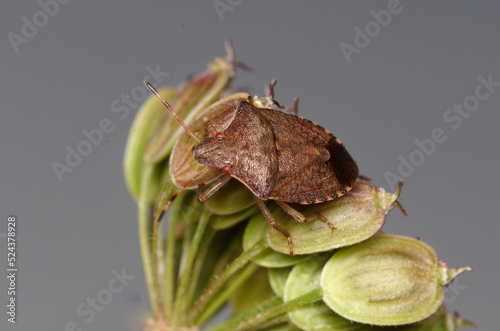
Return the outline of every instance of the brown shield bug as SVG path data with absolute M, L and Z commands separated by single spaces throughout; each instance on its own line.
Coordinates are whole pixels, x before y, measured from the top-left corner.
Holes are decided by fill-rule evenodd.
M 199 139 L 182 121 L 171 107 L 146 80 L 145 85 L 162 101 L 165 106 L 177 119 L 187 132 L 197 143 L 193 150 L 194 159 L 209 172 L 219 169 L 217 176 L 211 176 L 209 182 L 196 183 L 198 190 L 198 201 L 205 201 L 228 182 L 232 178 L 239 180 L 253 193 L 256 203 L 271 226 L 282 233 L 288 240 L 291 255 L 293 255 L 293 244 L 289 233 L 277 225 L 272 215 L 264 203 L 268 199 L 274 200 L 278 205 L 299 222 L 306 222 L 317 218 L 334 228 L 320 213 L 306 217 L 286 203 L 311 204 L 319 203 L 340 197 L 351 189 L 358 175 L 358 167 L 340 140 L 316 123 L 296 115 L 272 109 L 271 104 L 280 105 L 272 99 L 275 80 L 270 85 L 269 105 L 264 108 L 255 106 L 252 98 L 238 103 L 226 128 L 217 132 L 209 124 L 203 140 Z M 181 189 L 190 188 L 191 182 L 186 182 Z

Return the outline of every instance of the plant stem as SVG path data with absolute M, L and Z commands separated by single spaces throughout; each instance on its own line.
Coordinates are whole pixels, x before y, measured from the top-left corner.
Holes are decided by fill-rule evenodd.
M 176 274 L 175 269 L 176 263 L 175 259 L 176 235 L 176 230 L 180 217 L 181 209 L 180 196 L 172 205 L 171 216 L 169 220 L 169 226 L 165 256 L 164 291 L 165 313 L 167 319 L 170 319 L 173 313 L 174 290 L 176 279 Z
M 198 254 L 195 260 L 194 265 L 192 269 L 192 276 L 188 285 L 188 290 L 186 296 L 187 309 L 191 308 L 194 300 L 194 296 L 203 265 L 205 261 L 205 258 L 213 239 L 216 233 L 211 227 L 208 227 L 205 235 L 202 241 L 198 250 Z
M 150 241 L 151 230 L 153 227 L 153 220 L 149 212 L 150 210 L 148 200 L 149 192 L 151 188 L 150 182 L 153 171 L 153 165 L 145 162 L 141 179 L 141 183 L 140 194 L 138 204 L 138 227 L 140 244 L 144 270 L 145 274 L 145 278 L 149 294 L 151 306 L 154 312 L 155 316 L 163 315 L 160 286 L 159 282 L 157 258 L 155 258 L 156 254 L 156 250 L 154 238 Z
M 194 325 L 200 325 L 199 318 L 216 293 L 217 293 L 230 277 L 242 268 L 255 256 L 265 250 L 268 246 L 266 238 L 263 238 L 251 248 L 242 254 L 237 258 L 219 275 L 213 277 L 209 285 L 191 310 L 188 316 L 188 321 L 192 321 Z
M 265 302 L 255 309 L 250 312 L 234 318 L 214 328 L 207 330 L 210 331 L 238 331 L 252 329 L 259 327 L 262 324 L 275 319 L 293 310 L 310 304 L 321 299 L 323 295 L 322 290 L 318 288 L 299 297 L 284 303 L 279 303 L 276 297 Z
M 204 210 L 201 215 L 195 232 L 190 245 L 185 267 L 180 278 L 178 290 L 176 296 L 174 308 L 174 313 L 171 320 L 172 326 L 178 326 L 177 324 L 183 321 L 183 317 L 187 310 L 187 305 L 186 296 L 188 291 L 189 281 L 191 277 L 192 268 L 197 255 L 198 249 L 204 233 L 209 221 L 211 214 L 210 210 Z
M 249 263 L 237 276 L 234 276 L 229 286 L 221 293 L 213 298 L 208 306 L 201 315 L 198 319 L 198 323 L 201 325 L 209 318 L 225 303 L 229 296 L 249 278 L 258 270 L 259 266 L 253 263 Z
M 278 317 L 273 319 L 271 319 L 252 328 L 249 328 L 248 331 L 252 331 L 256 330 L 257 331 L 269 328 L 270 327 L 280 324 L 288 322 L 290 322 L 290 320 L 288 318 L 287 314 L 283 314 Z

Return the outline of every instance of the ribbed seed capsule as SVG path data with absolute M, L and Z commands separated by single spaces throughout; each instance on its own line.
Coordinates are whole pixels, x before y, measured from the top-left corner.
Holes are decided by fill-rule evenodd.
M 322 215 L 335 227 L 334 231 L 324 223 L 317 219 L 307 223 L 298 222 L 281 209 L 274 213 L 277 224 L 290 233 L 294 246 L 294 254 L 299 255 L 327 251 L 357 243 L 367 239 L 376 233 L 384 223 L 386 214 L 393 208 L 400 193 L 400 187 L 393 193 L 388 193 L 382 188 L 378 188 L 368 182 L 358 180 L 354 184 L 352 190 L 340 198 L 331 201 L 310 205 L 298 205 L 293 207 L 306 216 L 318 213 Z M 267 233 L 270 247 L 281 253 L 288 254 L 289 248 L 287 241 L 283 239 L 283 235 L 268 226 Z
M 171 105 L 178 115 L 187 123 L 188 123 L 203 110 L 219 98 L 229 83 L 234 77 L 234 65 L 232 55 L 232 49 L 228 48 L 228 55 L 227 59 L 216 58 L 213 62 L 209 64 L 207 70 L 195 77 L 185 84 L 178 87 L 178 93 L 173 101 Z M 176 118 L 165 110 L 163 115 L 155 129 L 145 153 L 145 158 L 150 162 L 156 163 L 167 157 L 170 153 L 176 141 L 184 130 L 177 122 Z
M 380 330 L 405 331 L 453 331 L 457 330 L 460 326 L 467 326 L 471 327 L 476 328 L 476 325 L 468 321 L 461 318 L 456 314 L 447 313 L 443 304 L 434 314 L 424 320 L 420 321 L 420 322 L 394 328 L 395 327 L 386 327 L 380 328 Z M 375 331 L 379 330 L 369 329 L 367 328 L 366 330 Z
M 379 234 L 361 243 L 350 247 L 340 249 L 326 264 L 323 270 L 321 278 L 321 286 L 324 291 L 323 301 L 332 309 L 340 315 L 348 319 L 359 322 L 376 325 L 399 325 L 412 323 L 423 319 L 434 313 L 442 303 L 444 298 L 444 286 L 451 282 L 456 275 L 471 268 L 450 269 L 445 263 L 438 261 L 437 255 L 431 247 L 421 241 L 411 238 L 393 235 Z
M 240 212 L 256 204 L 253 195 L 250 190 L 238 181 L 234 180 L 226 184 L 224 190 L 220 190 L 217 192 L 209 199 L 205 202 L 208 209 L 213 213 L 219 215 L 228 215 Z
M 151 203 L 155 201 L 159 190 L 161 190 L 162 176 L 166 169 L 165 164 L 158 164 L 169 156 L 173 146 L 183 131 L 175 117 L 168 112 L 156 96 L 150 95 L 138 111 L 131 128 L 126 148 L 124 160 L 125 180 L 132 196 L 138 200 L 142 173 L 146 163 L 154 164 L 151 185 L 156 186 L 150 190 L 151 196 L 147 198 Z M 234 66 L 232 54 L 232 50 L 229 45 L 226 45 L 228 52 L 227 59 L 216 58 L 213 62 L 209 64 L 206 70 L 186 83 L 176 87 L 166 87 L 159 89 L 159 92 L 167 102 L 171 103 L 179 116 L 188 122 L 221 96 L 226 87 L 234 76 Z
M 287 279 L 289 275 L 292 270 L 292 267 L 286 267 L 282 268 L 269 268 L 268 271 L 269 282 L 275 294 L 279 296 L 279 297 L 283 297 L 284 296 L 285 284 Z
M 294 265 L 308 258 L 308 255 L 297 255 L 291 256 L 288 254 L 279 253 L 268 247 L 264 251 L 253 258 L 252 261 L 261 266 L 269 268 L 280 268 Z M 259 242 L 261 238 L 265 236 L 268 227 L 270 227 L 262 213 L 260 212 L 252 217 L 246 226 L 243 238 L 243 249 L 246 251 Z M 271 212 L 275 212 L 275 210 L 271 208 Z
M 136 115 L 130 131 L 126 146 L 124 157 L 124 175 L 127 186 L 133 198 L 138 199 L 140 191 L 141 180 L 145 162 L 144 154 L 158 122 L 163 115 L 165 111 L 161 101 L 151 94 L 141 106 Z M 155 168 L 153 177 L 158 180 L 152 180 L 150 185 L 155 185 L 159 187 L 151 190 L 151 195 L 148 200 L 151 202 L 155 201 L 156 195 L 161 188 L 159 186 L 161 182 L 160 178 L 164 169 L 159 168 L 157 164 Z M 166 100 L 170 101 L 174 99 L 177 92 L 173 87 L 165 87 L 158 90 Z

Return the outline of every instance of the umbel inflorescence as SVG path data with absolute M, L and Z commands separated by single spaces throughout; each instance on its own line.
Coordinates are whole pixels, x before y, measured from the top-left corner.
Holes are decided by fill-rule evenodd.
M 289 115 L 279 115 L 284 107 L 274 100 L 272 83 L 265 98 L 252 97 L 246 93 L 233 93 L 227 88 L 237 67 L 247 68 L 233 60 L 232 49 L 228 46 L 228 58 L 216 58 L 204 72 L 177 87 L 149 88 L 164 100 L 164 106 L 154 95 L 146 100 L 136 115 L 127 143 L 124 162 L 126 184 L 138 207 L 139 235 L 146 279 L 153 311 L 143 330 L 199 330 L 224 306 L 231 306 L 232 317 L 216 325 L 211 322 L 210 330 L 416 330 L 451 331 L 463 325 L 475 326 L 455 315 L 447 313 L 443 305 L 444 287 L 466 268 L 454 269 L 439 261 L 434 250 L 422 241 L 408 237 L 385 234 L 380 231 L 387 213 L 396 205 L 402 182 L 395 193 L 389 193 L 357 175 L 357 168 L 339 140 L 314 123 Z M 213 162 L 209 164 L 196 153 L 199 143 L 210 139 L 211 145 L 203 150 Z M 282 201 L 295 202 L 283 198 L 286 194 L 300 196 L 307 204 L 289 206 Z M 321 191 L 321 176 L 328 176 L 331 168 L 333 179 L 322 181 L 335 189 Z M 191 133 L 186 132 L 173 115 L 163 109 L 165 105 L 185 122 Z M 301 122 L 289 132 L 283 131 L 291 120 Z M 311 133 L 306 144 L 300 137 L 308 127 Z M 275 161 L 268 150 L 273 150 L 273 143 L 279 155 Z M 275 139 L 264 148 L 259 145 L 270 138 Z M 293 153 L 305 153 L 296 162 Z M 168 219 L 161 222 L 168 208 Z M 274 131 L 261 127 L 270 124 Z

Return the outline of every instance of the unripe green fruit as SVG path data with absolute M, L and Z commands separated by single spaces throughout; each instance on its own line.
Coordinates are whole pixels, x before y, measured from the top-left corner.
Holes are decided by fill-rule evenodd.
M 326 263 L 321 278 L 321 286 L 324 291 L 323 301 L 332 309 L 340 315 L 348 319 L 359 322 L 376 325 L 398 325 L 412 323 L 423 319 L 434 313 L 442 303 L 444 298 L 444 286 L 451 282 L 456 275 L 471 268 L 451 269 L 444 263 L 438 261 L 437 255 L 431 247 L 421 241 L 411 238 L 393 235 L 379 234 L 359 244 L 341 249 Z

